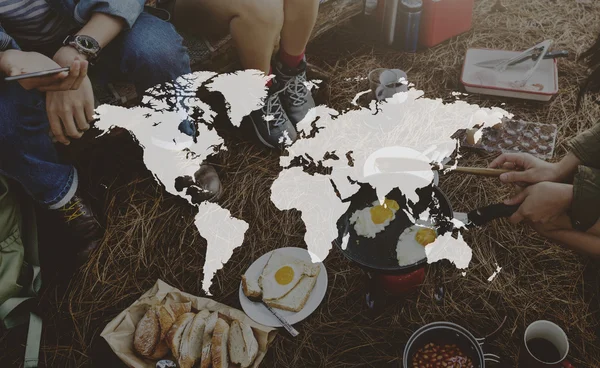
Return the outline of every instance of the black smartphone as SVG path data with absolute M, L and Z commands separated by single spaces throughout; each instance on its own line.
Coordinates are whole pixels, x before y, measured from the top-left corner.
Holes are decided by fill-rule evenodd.
M 69 67 L 62 67 L 64 68 L 59 68 L 48 70 L 30 73 L 27 73 L 19 75 L 7 77 L 3 80 L 8 81 L 14 81 L 31 78 L 41 77 L 56 74 L 63 72 L 69 71 Z

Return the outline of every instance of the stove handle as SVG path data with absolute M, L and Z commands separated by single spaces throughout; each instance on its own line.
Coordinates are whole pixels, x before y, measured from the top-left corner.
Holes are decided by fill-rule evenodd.
M 501 363 L 501 358 L 498 356 L 494 354 L 493 354 L 488 353 L 484 354 L 484 360 L 487 362 Z

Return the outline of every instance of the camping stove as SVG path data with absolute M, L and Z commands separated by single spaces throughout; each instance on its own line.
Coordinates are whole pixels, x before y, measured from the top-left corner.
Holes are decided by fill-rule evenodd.
M 370 271 L 366 273 L 366 299 L 367 307 L 372 310 L 377 309 L 387 295 L 398 297 L 403 297 L 415 291 L 424 282 L 425 276 L 425 267 L 421 267 L 407 273 L 397 274 L 388 274 Z

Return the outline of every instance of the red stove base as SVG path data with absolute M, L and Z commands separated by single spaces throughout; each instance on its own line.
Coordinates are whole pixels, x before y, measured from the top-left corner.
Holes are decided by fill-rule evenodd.
M 398 297 L 404 296 L 414 291 L 424 282 L 425 276 L 425 269 L 424 267 L 407 274 L 394 275 L 375 273 L 367 273 L 366 276 L 367 285 L 366 300 L 367 307 L 374 312 L 378 311 L 382 305 L 386 294 Z
M 425 280 L 425 270 L 423 267 L 408 274 L 396 275 L 392 275 L 378 274 L 372 275 L 374 278 L 376 283 L 380 283 L 383 290 L 392 295 L 397 296 L 401 296 L 409 293 L 417 289 Z

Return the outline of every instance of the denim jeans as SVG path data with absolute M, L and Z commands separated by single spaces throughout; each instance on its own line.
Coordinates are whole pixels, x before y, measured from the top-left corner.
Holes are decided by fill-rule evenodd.
M 45 108 L 45 95 L 36 91 L 26 91 L 16 82 L 0 82 L 0 173 L 12 178 L 19 182 L 35 200 L 46 206 L 52 207 L 66 202 L 75 190 L 77 183 L 77 175 L 73 166 L 61 163 L 54 145 L 49 136 L 49 124 Z M 125 31 L 116 38 L 102 51 L 97 64 L 93 67 L 94 73 L 103 79 L 133 82 L 139 92 L 160 83 L 172 80 L 184 74 L 190 73 L 189 57 L 180 37 L 172 25 L 146 13 L 142 13 L 131 30 Z

